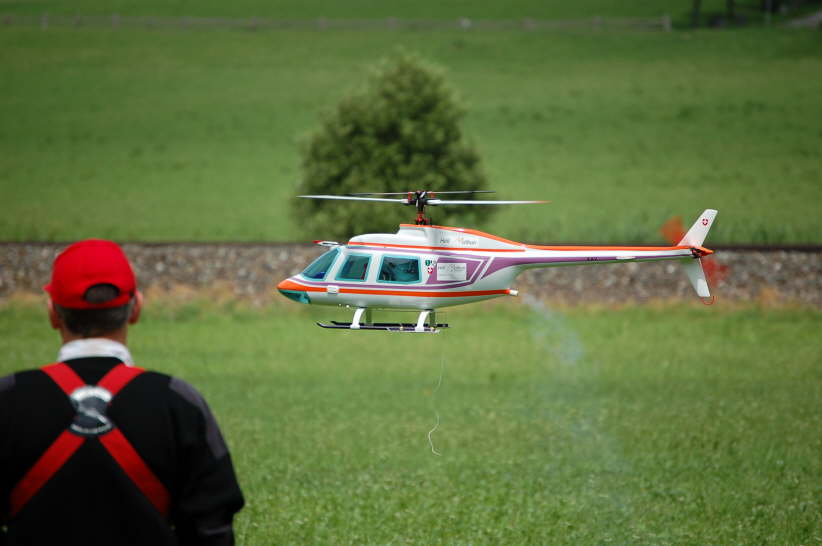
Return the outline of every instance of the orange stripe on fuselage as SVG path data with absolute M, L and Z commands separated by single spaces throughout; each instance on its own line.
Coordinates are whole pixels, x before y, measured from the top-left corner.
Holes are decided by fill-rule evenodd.
M 355 288 L 339 287 L 338 293 L 347 294 L 381 295 L 398 296 L 427 297 L 462 297 L 509 294 L 508 289 L 498 290 L 482 290 L 453 292 L 415 291 L 403 290 Z M 310 292 L 327 292 L 326 287 L 309 286 L 300 284 L 288 279 L 286 279 L 279 284 L 277 288 L 283 290 L 301 291 Z
M 432 228 L 469 234 L 490 239 L 503 243 L 521 247 L 514 249 L 482 249 L 454 247 L 413 246 L 409 245 L 395 245 L 379 243 L 349 243 L 349 245 L 361 244 L 363 245 L 437 250 L 492 252 L 521 252 L 526 249 L 562 251 L 606 251 L 611 250 L 644 251 L 678 250 L 692 248 L 688 246 L 558 246 L 532 245 L 513 241 L 473 229 L 465 228 L 457 228 L 442 226 L 421 226 L 409 224 L 401 224 L 401 227 Z
M 319 291 L 324 292 L 325 288 L 320 287 L 308 286 L 303 285 L 295 282 L 290 279 L 285 279 L 278 284 L 277 287 L 279 290 L 302 291 L 317 292 Z
M 501 252 L 523 252 L 527 249 L 538 250 L 563 251 L 655 251 L 690 249 L 692 247 L 686 246 L 667 246 L 663 247 L 651 246 L 550 246 L 532 245 L 522 244 L 523 248 L 513 249 L 466 248 L 460 247 L 448 247 L 405 245 L 382 243 L 358 242 L 349 242 L 348 246 L 364 246 L 394 248 L 401 248 L 440 251 Z
M 525 245 L 528 249 L 540 250 L 563 251 L 604 251 L 615 250 L 638 251 L 655 251 L 674 250 L 689 249 L 692 247 L 686 246 L 553 246 L 531 245 Z
M 434 292 L 412 291 L 384 290 L 356 289 L 340 288 L 339 291 L 341 293 L 400 296 L 423 297 L 464 297 L 509 294 L 508 290 L 489 290 L 471 291 L 449 292 Z
M 461 251 L 484 252 L 521 252 L 525 249 L 499 249 L 477 248 L 447 247 L 426 246 L 393 244 L 383 243 L 357 242 L 349 242 L 347 246 L 369 246 L 376 247 L 399 248 L 444 251 Z

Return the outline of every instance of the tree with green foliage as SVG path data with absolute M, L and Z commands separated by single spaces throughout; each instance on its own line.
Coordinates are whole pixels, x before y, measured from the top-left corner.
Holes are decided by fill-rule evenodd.
M 464 190 L 480 190 L 486 186 L 477 151 L 463 137 L 460 124 L 465 112 L 446 83 L 441 71 L 408 54 L 396 54 L 378 63 L 363 87 L 344 97 L 333 112 L 324 118 L 319 129 L 308 136 L 302 147 L 302 177 L 297 193 L 346 195 L 350 193 Z M 292 210 L 299 224 L 313 237 L 343 239 L 361 232 L 394 231 L 399 223 L 413 222 L 415 214 L 413 206 L 294 198 Z M 487 215 L 492 211 L 483 207 L 433 207 L 426 210 L 437 224 L 464 222 L 475 224 L 480 214 Z M 471 194 L 458 198 L 471 199 Z

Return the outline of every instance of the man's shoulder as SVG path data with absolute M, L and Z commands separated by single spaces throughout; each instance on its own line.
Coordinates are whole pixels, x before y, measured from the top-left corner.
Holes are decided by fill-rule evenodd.
M 172 392 L 193 404 L 199 406 L 204 402 L 201 394 L 189 383 L 181 379 L 162 372 L 148 369 L 143 369 L 140 380 L 154 389 L 168 390 Z M 48 382 L 48 376 L 43 372 L 42 367 L 38 367 L 14 372 L 5 376 L 0 376 L 0 393 L 34 384 L 38 386 L 44 382 Z
M 211 415 L 211 411 L 203 395 L 190 383 L 178 377 L 172 376 L 168 376 L 168 388 L 182 403 L 188 406 L 209 419 Z
M 0 377 L 0 394 L 6 391 L 10 390 L 15 386 L 16 382 L 16 374 L 11 374 L 6 376 Z
M 178 405 L 185 402 L 183 405 L 199 405 L 194 402 L 199 394 L 194 387 L 185 381 L 179 378 L 166 373 L 144 368 L 142 372 L 134 382 L 137 386 L 136 391 L 140 392 L 144 396 L 163 397 L 164 399 L 177 401 Z
M 169 393 L 171 397 L 177 400 L 181 405 L 186 406 L 200 413 L 210 413 L 208 406 L 203 396 L 192 384 L 181 378 L 160 372 L 150 370 L 146 370 L 143 374 L 145 383 L 152 386 L 156 393 L 157 387 L 162 387 Z
M 30 369 L 20 370 L 0 378 L 0 393 L 10 391 L 19 388 L 24 388 L 33 384 L 38 384 L 46 379 L 46 375 L 42 372 L 41 368 L 32 368 Z
M 228 453 L 227 447 L 218 426 L 216 420 L 203 395 L 188 382 L 180 378 L 171 376 L 169 384 L 169 389 L 177 395 L 182 404 L 186 405 L 190 411 L 194 412 L 205 426 L 205 439 L 215 459 L 219 459 Z
M 156 384 L 164 384 L 168 385 L 173 378 L 171 375 L 161 372 L 153 370 L 143 368 L 143 372 L 139 375 L 144 378 L 144 380 L 150 381 Z
M 31 368 L 18 371 L 0 378 L 0 401 L 3 407 L 0 412 L 8 412 L 10 407 L 27 408 L 31 409 L 35 406 L 41 406 L 45 402 L 47 407 L 41 411 L 49 412 L 54 409 L 49 403 L 59 392 L 59 387 L 39 368 Z

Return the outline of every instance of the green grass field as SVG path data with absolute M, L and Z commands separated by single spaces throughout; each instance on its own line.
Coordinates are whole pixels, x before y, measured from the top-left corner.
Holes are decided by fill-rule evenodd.
M 463 17 L 486 19 L 505 19 L 529 17 L 549 19 L 568 19 L 598 16 L 609 17 L 646 17 L 667 14 L 685 19 L 691 10 L 690 2 L 679 0 L 640 0 L 629 4 L 605 0 L 587 0 L 570 3 L 557 0 L 513 0 L 506 3 L 453 1 L 447 2 L 428 2 L 356 0 L 343 3 L 326 0 L 281 0 L 263 3 L 258 0 L 240 0 L 228 3 L 214 0 L 165 2 L 153 0 L 136 3 L 125 0 L 72 0 L 42 0 L 26 2 L 7 1 L 0 3 L 0 13 L 31 14 L 99 14 L 193 16 L 264 17 L 288 19 L 327 17 L 332 18 L 383 18 L 388 17 L 441 19 Z M 702 9 L 706 13 L 722 13 L 726 7 L 722 0 L 704 0 Z
M 334 310 L 282 305 L 262 310 L 201 304 L 151 306 L 132 332 L 130 346 L 139 364 L 182 376 L 206 394 L 226 434 L 248 502 L 236 523 L 240 544 L 697 544 L 816 544 L 822 535 L 819 476 L 822 471 L 822 347 L 818 334 L 822 321 L 819 311 L 755 308 L 724 310 L 694 306 L 650 308 L 549 310 L 505 303 L 457 309 L 447 315 L 454 328 L 436 336 L 328 332 L 315 327 L 311 320 L 333 318 Z M 0 374 L 51 361 L 59 345 L 40 307 L 19 303 L 0 307 Z M 436 456 L 427 439 L 439 412 L 440 425 L 431 435 Z
M 758 30 L 690 33 L 358 32 L 266 32 L 31 29 L 8 27 L 0 31 L 0 228 L 2 240 L 66 240 L 95 236 L 127 240 L 307 240 L 324 238 L 323 233 L 304 233 L 284 206 L 300 175 L 297 142 L 346 91 L 363 80 L 368 66 L 400 46 L 442 66 L 469 109 L 464 131 L 479 147 L 490 183 L 500 198 L 551 199 L 552 205 L 505 210 L 480 227 L 506 237 L 534 242 L 659 242 L 658 227 L 673 214 L 689 222 L 707 206 L 721 210 L 709 243 L 819 243 L 822 221 L 817 209 L 822 195 L 818 150 L 822 144 L 822 48 L 816 33 Z M 373 208 L 363 208 L 363 214 L 380 214 Z

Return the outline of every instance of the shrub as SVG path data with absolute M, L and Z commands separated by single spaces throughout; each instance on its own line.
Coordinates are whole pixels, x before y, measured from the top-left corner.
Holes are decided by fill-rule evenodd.
M 302 179 L 298 187 L 298 194 L 328 194 L 341 195 L 360 192 L 404 192 L 418 190 L 480 190 L 486 185 L 478 153 L 463 137 L 460 124 L 465 112 L 446 83 L 440 70 L 428 66 L 412 55 L 400 53 L 382 60 L 372 71 L 364 86 L 344 97 L 333 112 L 325 117 L 319 129 L 308 136 L 301 147 Z M 294 198 L 292 210 L 299 224 L 316 237 L 343 239 L 361 232 L 394 232 L 398 223 L 414 222 L 414 206 L 317 200 Z M 426 210 L 436 223 L 477 222 L 478 207 L 432 207 Z M 483 207 L 482 214 L 487 215 L 492 211 Z M 471 194 L 454 198 L 471 199 Z

